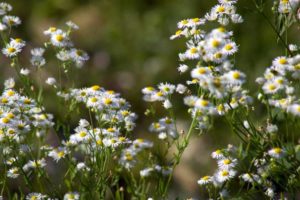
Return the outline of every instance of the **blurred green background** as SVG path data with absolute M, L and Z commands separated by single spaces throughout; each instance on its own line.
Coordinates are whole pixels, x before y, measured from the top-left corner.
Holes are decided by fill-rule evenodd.
M 42 45 L 47 39 L 42 32 L 51 26 L 61 27 L 68 20 L 73 21 L 80 26 L 80 30 L 76 31 L 72 38 L 76 46 L 87 51 L 91 58 L 84 68 L 74 72 L 76 87 L 90 86 L 96 84 L 118 91 L 133 105 L 132 109 L 139 115 L 138 126 L 136 130 L 137 135 L 149 136 L 148 127 L 150 121 L 143 114 L 148 105 L 142 101 L 141 89 L 146 86 L 153 85 L 163 82 L 180 83 L 187 77 L 181 77 L 177 71 L 179 63 L 177 54 L 184 51 L 185 47 L 184 40 L 169 41 L 169 37 L 176 31 L 176 23 L 183 18 L 201 17 L 218 1 L 188 0 L 28 0 L 24 1 L 18 0 L 6 1 L 14 7 L 12 14 L 21 17 L 23 23 L 15 31 L 14 35 L 27 41 L 27 47 L 25 51 L 23 60 L 30 55 L 30 48 Z M 263 18 L 255 12 L 251 1 L 243 1 L 239 3 L 239 11 L 243 16 L 246 22 L 232 27 L 240 50 L 236 56 L 236 67 L 248 75 L 248 88 L 255 93 L 257 89 L 255 78 L 260 75 L 271 62 L 273 58 L 279 55 L 284 55 L 284 51 L 281 45 L 277 43 L 276 36 Z M 221 120 L 216 120 L 214 129 L 207 134 L 199 138 L 195 137 L 184 155 L 182 164 L 176 169 L 172 189 L 172 193 L 177 196 L 184 197 L 191 197 L 200 195 L 196 180 L 207 173 L 213 173 L 216 164 L 210 157 L 210 151 L 225 147 L 228 143 L 235 142 L 235 138 L 225 123 Z M 52 90 L 47 90 L 45 101 L 47 110 L 58 116 L 61 114 L 51 99 L 54 94 Z M 15 76 L 8 65 L 7 60 L 2 56 L 0 62 L 1 68 L 0 79 L 2 83 L 6 77 Z M 50 60 L 44 72 L 43 77 L 54 76 L 58 69 L 57 62 Z M 187 124 L 189 119 L 184 106 L 178 106 L 177 115 L 183 127 Z M 290 33 L 290 43 L 293 43 L 299 39 L 299 30 L 295 30 Z M 267 14 L 271 16 L 271 6 L 272 0 L 270 0 L 266 10 Z M 73 127 L 81 116 L 74 116 Z M 24 67 L 29 67 L 29 61 L 25 61 Z M 258 110 L 262 114 L 265 110 Z

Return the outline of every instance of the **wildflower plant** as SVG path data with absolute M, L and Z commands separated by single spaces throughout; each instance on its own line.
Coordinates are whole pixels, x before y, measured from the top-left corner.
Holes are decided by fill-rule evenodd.
M 120 94 L 97 85 L 82 87 L 78 87 L 68 74 L 75 67 L 85 71 L 84 65 L 89 59 L 89 55 L 84 51 L 75 47 L 70 35 L 80 28 L 74 23 L 69 21 L 64 28 L 51 27 L 43 32 L 47 39 L 43 45 L 30 49 L 29 68 L 24 68 L 20 58 L 27 43 L 23 39 L 12 37 L 13 29 L 22 24 L 19 17 L 10 15 L 13 7 L 6 3 L 0 3 L 2 51 L 17 75 L 16 79 L 10 78 L 5 81 L 4 88 L 0 97 L 0 136 L 1 168 L 0 183 L 1 199 L 62 199 L 66 200 L 83 199 L 170 199 L 169 191 L 174 171 L 178 165 L 193 135 L 199 136 L 209 132 L 217 118 L 224 118 L 239 140 L 238 145 L 230 145 L 216 150 L 210 155 L 216 162 L 217 169 L 214 174 L 200 177 L 196 184 L 203 188 L 210 199 L 296 199 L 300 186 L 299 134 L 295 133 L 299 126 L 300 106 L 299 97 L 300 59 L 299 46 L 288 43 L 288 29 L 294 25 L 299 27 L 299 0 L 274 0 L 272 9 L 276 24 L 265 16 L 265 1 L 251 0 L 253 6 L 267 21 L 284 47 L 285 54 L 274 59 L 261 77 L 256 78 L 259 91 L 252 94 L 246 87 L 246 74 L 239 69 L 235 58 L 238 54 L 239 46 L 234 39 L 234 33 L 229 28 L 244 21 L 237 8 L 238 0 L 219 0 L 217 4 L 201 18 L 184 19 L 177 23 L 178 30 L 169 39 L 185 39 L 186 47 L 179 55 L 178 73 L 189 74 L 188 79 L 181 83 L 164 83 L 142 88 L 143 100 L 150 104 L 144 115 L 155 119 L 149 125 L 148 130 L 157 135 L 158 140 L 152 141 L 136 137 L 135 131 L 137 116 L 130 104 Z M 64 110 L 64 117 L 60 118 L 48 113 L 44 106 L 45 95 L 42 80 L 56 93 L 56 103 L 59 108 Z M 174 104 L 178 98 L 184 104 L 189 115 L 190 126 L 185 130 L 179 128 Z M 48 65 L 46 58 L 52 55 L 58 60 L 58 77 L 51 76 L 43 80 L 40 74 Z M 264 105 L 267 111 L 265 118 L 258 123 L 254 120 L 256 99 Z M 88 117 L 80 117 L 77 127 L 72 128 L 69 121 L 71 116 L 75 114 L 79 115 L 87 111 Z M 163 116 L 157 117 L 157 109 L 162 110 Z M 56 137 L 58 141 L 54 146 L 51 137 Z M 14 191 L 11 184 L 18 185 Z

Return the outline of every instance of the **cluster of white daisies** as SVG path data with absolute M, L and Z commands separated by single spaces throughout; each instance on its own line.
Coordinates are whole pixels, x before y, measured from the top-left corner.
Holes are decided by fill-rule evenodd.
M 228 145 L 228 148 L 214 151 L 211 155 L 213 159 L 217 159 L 218 169 L 213 176 L 205 176 L 198 180 L 198 185 L 208 188 L 211 186 L 218 189 L 219 195 L 224 198 L 225 197 L 229 197 L 229 192 L 227 187 L 223 187 L 226 183 L 236 178 L 242 184 L 246 184 L 250 185 L 254 187 L 260 187 L 262 191 L 264 191 L 266 196 L 269 196 L 270 198 L 274 198 L 276 194 L 276 179 L 273 177 L 279 167 L 281 167 L 277 164 L 283 162 L 283 160 L 287 155 L 287 151 L 279 147 L 271 148 L 267 153 L 262 154 L 263 158 L 258 156 L 254 158 L 249 169 L 248 165 L 244 167 L 242 166 L 243 162 L 239 159 L 246 155 L 246 152 L 242 152 L 232 145 Z M 289 170 L 287 167 L 285 170 Z
M 84 103 L 88 109 L 90 109 L 95 115 L 97 123 L 94 127 L 91 127 L 87 121 L 81 121 L 80 125 L 75 130 L 75 132 L 66 143 L 69 146 L 87 145 L 97 149 L 98 148 L 109 148 L 116 149 L 120 146 L 121 152 L 119 163 L 127 169 L 134 167 L 137 161 L 135 158 L 142 150 L 151 148 L 153 143 L 142 139 L 131 140 L 128 138 L 135 126 L 136 114 L 130 111 L 130 104 L 117 93 L 113 91 L 108 91 L 97 85 L 88 88 L 78 89 L 71 89 L 69 93 L 59 94 L 67 100 L 75 101 L 77 103 Z M 96 125 L 102 127 L 96 128 Z
M 17 178 L 21 173 L 26 174 L 33 169 L 42 168 L 46 166 L 45 159 L 42 157 L 37 158 L 27 155 L 32 155 L 32 152 L 37 150 L 37 144 L 29 143 L 27 142 L 32 138 L 36 138 L 39 140 L 44 140 L 47 134 L 54 124 L 52 121 L 53 120 L 53 116 L 44 112 L 44 108 L 39 105 L 32 99 L 17 92 L 14 88 L 14 81 L 10 79 L 6 81 L 5 89 L 0 97 L 0 141 L 3 154 L 3 161 L 8 168 L 7 172 L 7 176 L 11 178 Z
M 181 64 L 178 69 L 181 74 L 190 71 L 192 79 L 183 84 L 174 85 L 167 83 L 162 83 L 158 85 L 157 89 L 153 87 L 147 87 L 142 90 L 144 96 L 144 100 L 150 102 L 161 101 L 166 109 L 172 108 L 171 97 L 175 91 L 181 94 L 185 94 L 184 103 L 191 108 L 189 111 L 193 117 L 197 118 L 198 126 L 201 130 L 209 128 L 209 115 L 223 115 L 227 112 L 240 106 L 247 106 L 252 103 L 252 98 L 248 95 L 248 91 L 243 89 L 242 86 L 247 76 L 241 71 L 234 69 L 232 56 L 238 51 L 238 45 L 232 40 L 233 34 L 231 31 L 227 31 L 224 27 L 217 28 L 207 32 L 200 27 L 210 21 L 217 21 L 222 25 L 227 25 L 230 19 L 235 23 L 242 22 L 241 16 L 237 14 L 235 5 L 237 1 L 226 1 L 220 0 L 218 5 L 214 6 L 213 9 L 202 18 L 185 19 L 178 23 L 179 30 L 170 38 L 173 39 L 183 37 L 187 38 L 187 50 L 183 53 L 179 54 L 180 61 L 197 61 L 196 65 L 192 67 L 185 64 Z M 172 126 L 165 126 L 160 123 L 152 123 L 150 130 L 160 133 L 159 137 L 163 138 L 166 132 L 164 127 L 171 127 L 170 135 L 176 138 L 176 130 L 173 123 L 169 124 Z M 194 95 L 189 92 L 194 90 L 190 88 L 192 86 L 196 86 L 197 90 Z
M 79 29 L 78 25 L 70 21 L 66 23 L 67 27 L 67 30 L 66 30 L 59 29 L 55 27 L 51 27 L 47 30 L 43 32 L 45 35 L 49 36 L 50 40 L 47 44 L 49 44 L 55 47 L 57 54 L 56 53 L 57 58 L 63 62 L 72 63 L 73 63 L 78 67 L 82 67 L 83 65 L 89 58 L 88 54 L 85 51 L 75 48 L 73 43 L 71 40 L 70 35 L 73 30 L 75 30 Z
M 30 61 L 33 67 L 38 68 L 45 66 L 47 64 L 46 60 L 44 56 L 46 50 L 51 46 L 53 47 L 56 53 L 56 57 L 61 61 L 61 65 L 66 73 L 72 65 L 79 67 L 83 66 L 85 62 L 89 60 L 88 54 L 84 51 L 80 49 L 75 48 L 73 43 L 71 40 L 71 33 L 79 28 L 75 23 L 70 21 L 66 23 L 67 28 L 65 30 L 54 27 L 51 27 L 44 32 L 45 36 L 49 36 L 49 41 L 45 43 L 44 47 L 33 48 L 31 51 L 32 56 Z M 21 21 L 19 17 L 15 16 L 7 15 L 12 9 L 12 5 L 5 3 L 0 3 L 0 16 L 2 16 L 2 19 L 0 23 L 0 30 L 4 44 L 4 46 L 2 49 L 2 53 L 7 57 L 11 59 L 11 66 L 15 67 L 16 65 L 20 65 L 18 57 L 26 45 L 26 42 L 20 38 L 11 38 L 11 32 L 12 28 L 20 25 Z M 30 75 L 30 68 L 24 68 L 21 66 L 16 66 L 20 74 L 26 76 Z M 47 84 L 52 85 L 56 87 L 56 79 L 50 76 L 46 81 Z
M 299 88 L 297 84 L 300 78 L 300 55 L 294 55 L 296 56 L 289 57 L 281 56 L 274 59 L 271 66 L 265 70 L 263 77 L 259 77 L 256 81 L 261 85 L 262 91 L 258 96 L 263 102 L 280 109 L 284 112 L 287 112 L 295 116 L 300 116 L 300 112 L 299 91 L 298 93 Z

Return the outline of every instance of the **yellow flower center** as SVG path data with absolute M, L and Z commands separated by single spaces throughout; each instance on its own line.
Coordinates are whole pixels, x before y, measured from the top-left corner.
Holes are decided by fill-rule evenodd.
M 120 113 L 124 116 L 128 116 L 129 115 L 129 111 L 123 111 Z
M 93 103 L 95 103 L 99 100 L 95 97 L 93 97 L 89 100 Z
M 273 149 L 276 154 L 280 154 L 282 151 L 282 149 L 278 147 Z
M 219 6 L 216 11 L 220 13 L 224 12 L 225 11 L 225 7 L 223 6 Z
M 183 20 L 180 22 L 184 25 L 188 24 L 188 20 Z
M 206 107 L 209 105 L 209 102 L 205 100 L 201 100 L 200 103 L 201 106 Z
M 273 84 L 270 84 L 268 87 L 269 90 L 274 91 L 276 88 L 277 87 Z
M 114 140 L 116 139 L 112 139 L 110 140 L 112 144 L 114 144 L 118 141 Z
M 280 64 L 286 64 L 287 62 L 288 61 L 284 58 L 280 58 L 279 61 Z
M 83 131 L 79 133 L 80 138 L 81 137 L 85 137 L 87 134 L 87 133 Z
M 179 31 L 176 31 L 175 35 L 178 36 L 182 33 L 182 30 L 177 30 Z
M 47 119 L 47 116 L 45 114 L 42 114 L 39 116 L 39 120 L 43 120 Z
M 138 139 L 137 140 L 138 143 L 143 143 L 144 141 L 144 139 L 140 139 L 142 138 Z
M 9 19 L 8 22 L 9 25 L 14 25 L 15 23 L 15 21 L 11 19 Z
M 155 129 L 156 129 L 160 128 L 160 124 L 158 123 L 154 123 L 154 125 L 153 125 Z
M 226 165 L 229 165 L 231 162 L 231 160 L 227 159 L 226 159 L 222 162 Z
M 98 145 L 102 145 L 103 143 L 101 139 L 99 139 L 96 141 Z
M 154 91 L 154 88 L 152 87 L 146 87 L 146 89 L 150 91 Z
M 238 101 L 234 98 L 232 98 L 230 103 L 233 104 L 237 102 Z
M 60 34 L 56 35 L 55 37 L 58 42 L 62 42 L 64 38 L 64 36 Z
M 213 55 L 215 56 L 214 57 L 217 59 L 223 58 L 222 57 L 222 53 L 217 53 Z
M 221 104 L 217 106 L 217 110 L 219 111 L 223 111 L 224 110 L 224 106 Z M 219 153 L 221 153 L 220 151 Z
M 12 119 L 16 116 L 12 113 L 8 113 L 7 116 L 9 119 Z
M 38 197 L 34 195 L 35 196 L 31 196 L 30 200 L 37 200 L 38 198 Z
M 220 32 L 225 32 L 227 30 L 223 27 L 219 27 L 218 30 Z
M 13 129 L 9 129 L 11 130 L 8 130 L 8 134 L 12 135 L 16 133 L 15 132 Z
M 50 27 L 49 30 L 51 32 L 55 32 L 57 29 L 54 27 Z
M 7 93 L 8 96 L 12 96 L 16 93 L 12 90 L 9 90 Z
M 221 42 L 215 39 L 213 40 L 212 41 L 212 46 L 216 48 L 219 47 L 220 43 Z
M 216 150 L 215 153 L 219 155 L 220 154 L 222 153 L 221 150 Z
M 296 70 L 300 70 L 300 64 L 298 64 L 294 66 L 295 71 Z
M 229 175 L 229 172 L 225 170 L 224 169 L 221 173 L 222 176 L 225 177 Z
M 10 122 L 10 119 L 8 118 L 3 118 L 1 119 L 2 123 L 6 124 Z
M 20 38 L 16 38 L 15 41 L 17 43 L 21 43 L 22 41 L 22 39 Z
M 8 99 L 7 98 L 3 98 L 2 97 L 1 102 L 4 104 L 8 103 Z
M 133 156 L 129 153 L 126 153 L 125 158 L 127 161 L 132 161 L 133 160 Z
M 65 155 L 65 152 L 63 151 L 61 151 L 57 153 L 58 157 L 61 158 Z
M 31 100 L 27 98 L 25 99 L 24 100 L 24 104 L 30 104 L 31 102 Z
M 104 104 L 108 105 L 112 104 L 112 99 L 108 98 L 105 98 L 104 100 Z
M 97 91 L 101 89 L 101 87 L 99 85 L 95 85 L 91 87 L 92 90 Z
M 198 70 L 198 73 L 201 74 L 205 74 L 206 73 L 206 69 L 204 67 L 200 67 Z
M 222 87 L 221 86 L 221 82 L 220 78 L 215 78 L 213 82 L 214 86 L 218 88 Z
M 160 91 L 155 94 L 160 97 L 163 96 L 163 93 Z
M 201 20 L 198 18 L 194 18 L 191 20 L 195 23 L 199 22 Z
M 197 48 L 194 47 L 190 49 L 190 53 L 192 54 L 196 54 L 198 52 Z
M 172 122 L 172 120 L 168 118 L 165 120 L 166 124 L 171 124 Z
M 107 131 L 112 133 L 113 132 L 116 130 L 113 128 L 108 128 Z
M 233 72 L 232 76 L 233 76 L 234 79 L 239 79 L 240 77 L 240 73 L 238 72 Z
M 10 47 L 7 49 L 8 53 L 13 53 L 17 50 L 13 47 Z
M 233 49 L 233 48 L 232 44 L 226 44 L 225 46 L 225 50 L 229 51 Z
M 23 130 L 24 129 L 24 125 L 22 124 L 18 124 L 18 126 L 17 126 L 19 130 Z

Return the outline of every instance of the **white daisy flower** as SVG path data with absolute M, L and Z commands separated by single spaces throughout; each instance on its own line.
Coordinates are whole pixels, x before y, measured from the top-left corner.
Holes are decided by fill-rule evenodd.
M 225 74 L 224 74 L 222 78 L 224 78 L 229 84 L 236 85 L 240 85 L 244 83 L 245 81 L 246 75 L 243 73 L 237 70 L 233 70 L 233 71 L 228 72 Z
M 300 104 L 291 104 L 293 105 L 288 106 L 287 111 L 292 114 L 296 116 L 300 116 Z
M 284 157 L 286 155 L 286 151 L 283 149 L 279 147 L 275 147 L 271 149 L 268 151 L 269 156 L 271 156 L 271 157 L 279 159 Z
M 26 196 L 26 200 L 43 200 L 47 198 L 47 196 L 40 193 L 31 193 Z
M 278 92 L 278 90 L 282 89 L 282 87 L 278 84 L 277 83 L 272 81 L 269 81 L 265 83 L 262 88 L 263 89 L 265 94 L 274 94 Z
M 200 53 L 198 48 L 196 47 L 190 47 L 185 53 L 185 57 L 188 59 L 196 59 L 200 58 Z
M 44 31 L 44 35 L 51 35 L 57 31 L 57 30 L 61 30 L 59 29 L 58 29 L 55 27 L 49 27 L 48 29 Z
M 2 20 L 3 20 L 3 23 L 9 26 L 17 26 L 21 24 L 21 21 L 19 17 L 15 16 L 10 16 L 6 15 L 8 16 L 4 16 Z
M 0 5 L 0 15 L 5 15 L 6 13 L 11 11 L 12 10 L 12 6 L 10 4 L 3 2 L 1 2 Z
M 20 48 L 21 47 L 13 43 L 9 43 L 9 45 L 8 43 L 4 49 L 2 49 L 3 54 L 8 57 L 14 57 L 18 55 L 18 53 L 19 53 L 23 50 Z
M 170 39 L 173 40 L 182 36 L 186 36 L 187 34 L 187 29 L 183 29 L 185 30 L 177 30 L 174 35 L 170 36 Z
M 189 68 L 187 65 L 183 64 L 182 64 L 178 67 L 178 71 L 181 73 L 182 73 L 186 72 Z
M 54 160 L 54 161 L 58 162 L 61 159 L 65 157 L 68 153 L 67 149 L 64 147 L 59 147 L 59 148 L 51 150 L 48 155 L 48 156 L 53 158 Z
M 196 182 L 200 185 L 206 185 L 212 183 L 212 177 L 210 176 L 205 176 L 203 177 Z
M 187 19 L 183 19 L 185 20 L 181 20 L 180 23 L 179 21 L 177 25 L 179 29 L 185 28 L 188 27 L 189 21 Z
M 238 50 L 238 48 L 235 42 L 230 42 L 226 44 L 225 44 L 222 50 L 223 53 L 228 55 L 232 55 L 236 53 Z
M 195 108 L 197 108 L 201 110 L 202 111 L 208 111 L 212 110 L 213 106 L 209 101 L 201 98 L 198 98 L 196 102 L 195 103 Z
M 221 150 L 217 150 L 213 152 L 212 152 L 211 156 L 213 157 L 211 158 L 218 159 L 223 159 L 224 157 L 224 155 L 222 151 Z
M 187 87 L 186 86 L 182 84 L 178 84 L 176 88 L 176 92 L 180 93 L 178 94 L 183 94 L 187 91 Z
M 21 74 L 25 76 L 28 76 L 30 72 L 30 70 L 26 68 L 22 68 L 20 71 L 20 75 Z
M 173 94 L 176 88 L 174 85 L 167 83 L 160 83 L 158 86 L 158 87 L 160 90 L 161 91 L 162 91 L 164 95 L 168 95 Z
M 4 24 L 0 22 L 0 31 L 4 31 L 7 30 L 8 27 Z
M 210 68 L 206 67 L 198 67 L 194 69 L 191 72 L 191 77 L 194 78 L 201 80 L 202 79 L 206 79 L 207 77 L 212 75 L 212 72 Z
M 218 160 L 218 165 L 220 169 L 224 169 L 228 170 L 235 167 L 237 164 L 237 160 L 235 159 L 227 158 L 223 158 L 225 159 Z
M 224 169 L 223 170 L 219 170 L 216 175 L 216 180 L 221 183 L 226 182 L 228 180 L 233 178 L 234 176 L 235 178 L 236 172 L 237 171 Z
M 154 170 L 153 168 L 146 168 L 140 171 L 140 176 L 142 177 L 146 177 L 150 176 L 151 172 L 155 171 Z
M 172 104 L 170 100 L 168 99 L 167 99 L 163 102 L 163 106 L 165 109 L 169 109 L 172 108 Z
M 80 171 L 81 170 L 91 171 L 90 170 L 90 168 L 86 166 L 87 165 L 83 162 L 79 162 L 76 166 L 76 169 Z
M 78 67 L 81 67 L 84 63 L 85 62 L 90 59 L 89 58 L 88 54 L 85 51 L 78 49 L 73 48 L 72 50 L 71 48 L 69 55 L 71 59 L 75 62 Z
M 54 86 L 56 83 L 56 79 L 53 77 L 48 77 L 46 81 L 47 84 L 51 86 Z
M 13 178 L 14 179 L 18 177 L 19 177 L 20 173 L 19 172 L 19 168 L 15 167 L 12 167 L 14 168 L 9 169 L 7 173 L 7 175 L 9 178 Z
M 53 46 L 62 47 L 71 46 L 71 44 L 68 36 L 66 32 L 63 32 L 62 30 L 59 30 L 55 31 L 55 32 L 51 34 L 51 39 L 50 39 Z
M 78 192 L 69 192 L 65 194 L 63 200 L 79 200 L 80 198 L 80 196 Z
M 79 28 L 79 26 L 73 22 L 72 21 L 68 21 L 67 23 L 66 21 L 66 25 L 70 28 L 74 30 L 78 30 Z

